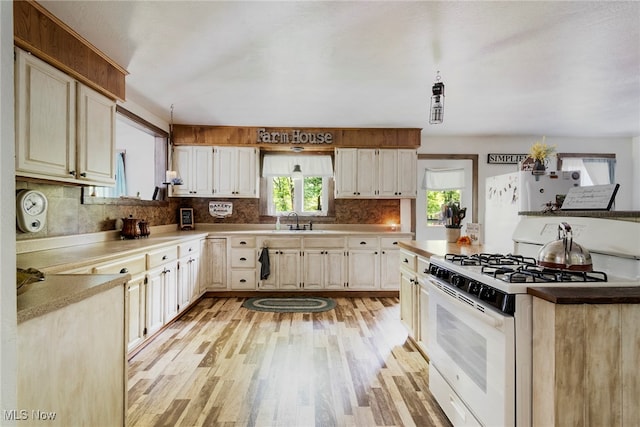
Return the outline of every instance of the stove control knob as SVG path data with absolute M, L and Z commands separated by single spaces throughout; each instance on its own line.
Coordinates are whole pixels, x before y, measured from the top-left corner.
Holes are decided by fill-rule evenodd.
M 450 283 L 456 287 L 459 288 L 463 288 L 465 285 L 466 281 L 464 277 L 459 275 L 455 274 L 451 276 Z
M 468 292 L 473 295 L 479 296 L 481 289 L 481 284 L 477 282 L 473 281 L 472 280 L 469 284 Z

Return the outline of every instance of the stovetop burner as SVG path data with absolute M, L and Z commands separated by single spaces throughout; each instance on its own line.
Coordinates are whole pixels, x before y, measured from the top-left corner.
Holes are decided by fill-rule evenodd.
M 445 254 L 445 260 L 459 265 L 468 266 L 491 266 L 514 265 L 536 265 L 536 259 L 529 257 L 525 257 L 520 255 L 504 254 L 478 253 L 480 254 L 469 255 Z
M 562 282 L 607 282 L 607 277 L 606 273 L 598 271 L 587 272 L 552 269 L 528 264 L 515 267 L 504 267 L 482 266 L 482 273 L 510 283 L 539 283 Z

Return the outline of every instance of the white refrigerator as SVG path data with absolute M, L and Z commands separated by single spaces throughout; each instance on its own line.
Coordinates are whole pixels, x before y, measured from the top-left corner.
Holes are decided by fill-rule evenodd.
M 570 171 L 548 172 L 543 175 L 534 175 L 529 171 L 520 171 L 486 178 L 485 197 L 484 244 L 489 252 L 512 253 L 514 246 L 512 235 L 519 220 L 519 211 L 544 211 L 547 207 L 547 203 L 556 203 L 556 197 L 566 195 L 570 188 L 580 186 L 580 171 Z

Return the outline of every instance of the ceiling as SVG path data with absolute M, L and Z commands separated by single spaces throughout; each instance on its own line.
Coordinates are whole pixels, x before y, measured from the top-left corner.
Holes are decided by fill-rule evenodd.
M 168 121 L 172 104 L 175 123 L 214 125 L 310 127 L 419 127 L 425 135 L 532 135 L 606 137 L 640 136 L 640 2 L 597 1 L 503 2 L 423 2 L 379 1 L 375 2 L 257 1 L 40 1 L 41 4 L 127 70 L 127 99 Z M 429 101 L 437 70 L 445 87 L 444 124 L 428 124 Z

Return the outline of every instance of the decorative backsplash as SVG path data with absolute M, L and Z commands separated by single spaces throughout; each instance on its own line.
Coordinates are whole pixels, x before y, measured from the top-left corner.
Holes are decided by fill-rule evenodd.
M 16 181 L 16 189 L 35 189 L 43 192 L 47 197 L 49 204 L 46 224 L 42 231 L 35 233 L 23 233 L 16 229 L 16 239 L 20 240 L 91 233 L 115 230 L 117 219 L 131 216 L 146 220 L 150 226 L 178 224 L 178 212 L 180 207 L 194 207 L 195 223 L 253 224 L 266 223 L 270 224 L 274 222 L 273 218 L 260 215 L 260 199 L 254 199 L 171 198 L 167 206 L 125 206 L 119 205 L 81 204 L 81 187 L 44 184 Z M 400 200 L 338 199 L 335 202 L 335 217 L 328 218 L 318 217 L 311 218 L 314 223 L 333 224 L 383 224 L 400 223 Z M 215 218 L 209 214 L 209 200 L 228 201 L 233 202 L 233 214 L 223 219 Z

